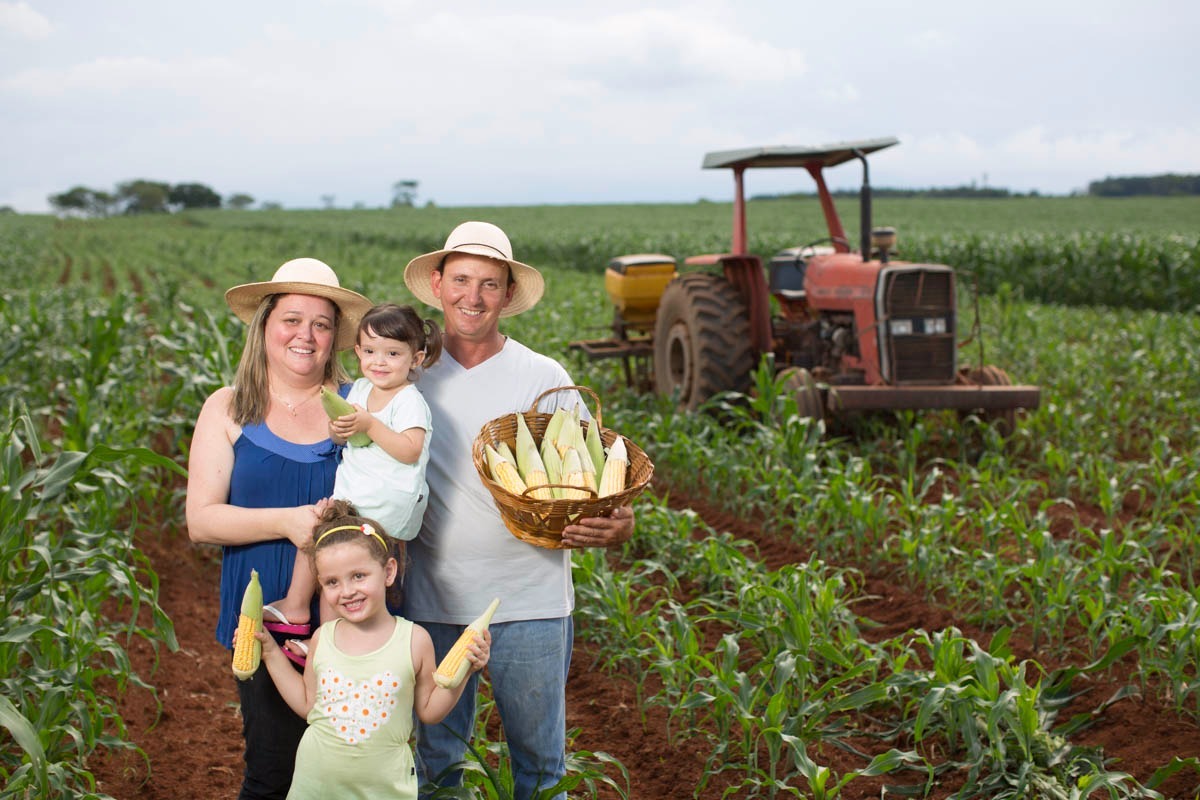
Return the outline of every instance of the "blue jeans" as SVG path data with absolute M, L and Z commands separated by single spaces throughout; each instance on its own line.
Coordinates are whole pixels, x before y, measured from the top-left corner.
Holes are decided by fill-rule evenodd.
M 565 774 L 566 683 L 573 640 L 573 623 L 571 617 L 491 624 L 492 642 L 488 670 L 493 695 L 510 752 L 516 798 L 530 798 L 538 788 L 551 786 Z M 418 775 L 422 785 L 441 777 L 439 786 L 458 786 L 461 782 L 460 770 L 442 776 L 443 772 L 464 759 L 465 745 L 458 737 L 469 742 L 474 729 L 478 673 L 473 673 L 459 702 L 442 723 L 428 726 L 416 721 Z M 450 649 L 466 626 L 420 622 L 432 638 L 439 662 Z

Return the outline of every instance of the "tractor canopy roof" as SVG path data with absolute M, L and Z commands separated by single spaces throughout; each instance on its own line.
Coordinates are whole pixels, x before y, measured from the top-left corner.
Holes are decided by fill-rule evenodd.
M 812 167 L 818 165 L 823 168 L 835 166 L 856 158 L 857 154 L 866 155 L 897 144 L 899 139 L 892 137 L 843 142 L 817 146 L 770 146 L 711 152 L 705 155 L 702 168 Z

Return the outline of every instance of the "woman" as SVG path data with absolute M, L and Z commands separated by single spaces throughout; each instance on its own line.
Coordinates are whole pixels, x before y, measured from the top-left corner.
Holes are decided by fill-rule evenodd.
M 236 286 L 226 293 L 227 304 L 249 327 L 234 386 L 220 388 L 207 399 L 197 421 L 190 451 L 186 514 L 190 540 L 223 548 L 217 640 L 230 648 L 243 594 L 252 569 L 258 572 L 265 597 L 282 597 L 290 583 L 297 545 L 305 545 L 334 486 L 338 449 L 329 437 L 329 420 L 318 398 L 322 386 L 338 391 L 350 380 L 333 354 L 353 346 L 359 319 L 373 305 L 366 297 L 341 287 L 334 271 L 316 259 L 300 258 L 281 265 L 271 281 Z M 261 672 L 248 681 L 238 681 L 242 715 L 246 765 L 240 798 L 284 798 L 291 782 L 296 749 L 306 725 L 281 699 L 267 673 Z

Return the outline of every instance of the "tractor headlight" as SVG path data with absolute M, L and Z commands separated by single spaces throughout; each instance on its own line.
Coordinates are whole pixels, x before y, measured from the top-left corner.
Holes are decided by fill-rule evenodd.
M 946 318 L 926 318 L 924 321 L 924 332 L 927 334 L 945 334 L 947 331 L 947 322 Z
M 913 322 L 909 319 L 893 319 L 889 321 L 889 330 L 892 336 L 907 336 L 913 334 Z

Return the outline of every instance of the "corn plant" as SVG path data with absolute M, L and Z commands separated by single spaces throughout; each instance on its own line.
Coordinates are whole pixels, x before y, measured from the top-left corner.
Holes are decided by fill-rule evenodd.
M 507 744 L 503 742 L 488 742 L 480 730 L 476 743 L 465 742 L 465 758 L 447 768 L 435 781 L 440 781 L 450 773 L 462 772 L 462 786 L 427 788 L 429 800 L 513 800 L 517 797 Z M 537 789 L 528 800 L 550 800 L 567 792 L 586 791 L 590 797 L 596 797 L 601 786 L 611 789 L 622 799 L 630 796 L 629 774 L 621 763 L 605 753 L 571 749 L 569 745 L 566 756 L 566 774 L 552 785 Z M 574 739 L 578 733 L 577 729 L 567 733 L 568 742 Z M 613 770 L 621 777 L 620 782 L 608 775 Z
M 0 670 L 4 720 L 21 749 L 0 751 L 0 770 L 8 790 L 42 796 L 92 796 L 95 786 L 85 763 L 96 748 L 138 749 L 124 738 L 125 727 L 106 683 L 111 682 L 119 696 L 129 686 L 152 688 L 133 669 L 124 644 L 135 635 L 177 650 L 171 624 L 158 604 L 158 582 L 145 557 L 135 549 L 129 531 L 139 524 L 127 478 L 110 468 L 123 467 L 135 474 L 151 469 L 179 469 L 174 463 L 143 448 L 122 449 L 99 445 L 87 452 L 69 451 L 52 455 L 42 451 L 30 415 L 19 412 L 7 427 L 0 500 L 0 616 Z M 148 609 L 148 623 L 142 621 L 142 609 Z

